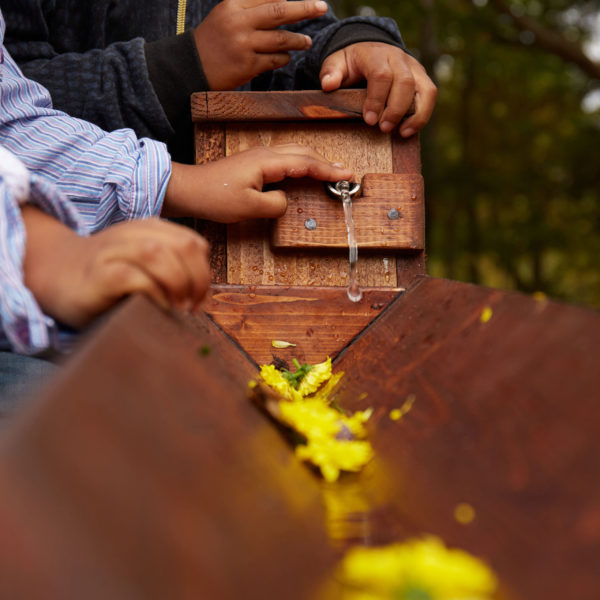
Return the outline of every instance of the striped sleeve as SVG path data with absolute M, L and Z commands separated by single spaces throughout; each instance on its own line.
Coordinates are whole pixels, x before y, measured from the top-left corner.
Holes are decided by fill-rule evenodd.
M 52 183 L 77 207 L 90 232 L 98 231 L 113 223 L 159 215 L 171 170 L 170 158 L 164 144 L 148 139 L 138 139 L 132 130 L 124 129 L 108 133 L 85 121 L 73 118 L 52 108 L 48 92 L 36 82 L 25 79 L 4 48 L 4 64 L 0 64 L 0 139 L 3 145 L 22 161 L 31 172 Z
M 76 210 L 58 190 L 46 181 L 28 173 L 24 166 L 10 153 L 0 146 L 0 349 L 11 349 L 22 354 L 37 354 L 51 347 L 58 347 L 57 328 L 56 323 L 42 311 L 29 289 L 25 286 L 23 272 L 23 260 L 25 251 L 26 233 L 19 205 L 28 202 L 37 206 L 80 233 L 84 233 L 85 227 Z

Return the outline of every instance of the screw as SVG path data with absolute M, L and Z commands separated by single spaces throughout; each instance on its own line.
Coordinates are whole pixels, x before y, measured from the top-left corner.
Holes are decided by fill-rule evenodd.
M 396 209 L 390 209 L 387 214 L 388 218 L 391 220 L 395 220 L 399 218 L 400 216 L 400 212 Z
M 312 218 L 308 218 L 305 222 L 305 228 L 310 231 L 312 231 L 316 229 L 317 228 L 317 224 L 316 220 Z

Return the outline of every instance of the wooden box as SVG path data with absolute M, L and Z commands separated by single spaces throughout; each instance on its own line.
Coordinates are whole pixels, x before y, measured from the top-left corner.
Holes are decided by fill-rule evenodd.
M 424 193 L 417 136 L 404 140 L 396 134 L 385 134 L 363 122 L 362 111 L 366 90 L 342 90 L 328 94 L 318 91 L 284 92 L 206 92 L 192 95 L 192 116 L 195 123 L 196 161 L 199 165 L 256 146 L 295 142 L 308 145 L 331 161 L 341 162 L 353 170 L 362 190 L 352 200 L 358 247 L 358 278 L 364 298 L 354 305 L 346 296 L 349 269 L 347 233 L 341 201 L 328 195 L 324 183 L 306 179 L 284 181 L 289 210 L 278 220 L 254 220 L 228 226 L 199 222 L 197 228 L 211 241 L 213 292 L 206 311 L 259 362 L 270 362 L 275 355 L 292 355 L 311 362 L 336 355 L 418 275 L 424 273 Z M 274 338 L 297 344 L 286 352 L 272 348 Z

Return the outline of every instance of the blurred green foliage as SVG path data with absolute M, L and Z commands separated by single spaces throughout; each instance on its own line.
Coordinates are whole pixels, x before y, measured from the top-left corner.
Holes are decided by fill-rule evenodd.
M 396 19 L 410 51 L 423 63 L 439 88 L 435 115 L 421 135 L 423 166 L 426 188 L 428 233 L 428 272 L 432 275 L 527 292 L 542 291 L 553 298 L 600 308 L 600 99 L 590 108 L 594 92 L 600 98 L 599 76 L 577 64 L 573 57 L 595 38 L 600 47 L 600 34 L 589 25 L 598 12 L 599 3 L 555 0 L 417 0 L 409 3 L 396 0 L 341 0 L 330 2 L 340 16 L 372 13 Z M 527 24 L 551 35 L 558 46 L 550 50 L 516 17 L 524 17 Z

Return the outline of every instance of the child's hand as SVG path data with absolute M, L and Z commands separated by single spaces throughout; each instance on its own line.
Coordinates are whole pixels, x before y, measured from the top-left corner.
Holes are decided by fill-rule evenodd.
M 285 0 L 222 0 L 196 28 L 194 34 L 198 52 L 211 90 L 231 90 L 264 72 L 284 66 L 290 61 L 289 52 L 308 49 L 312 43 L 309 37 L 302 34 L 275 29 L 280 26 L 324 15 L 327 11 L 327 5 L 324 1 L 308 0 L 289 2 Z
M 352 171 L 330 163 L 310 148 L 296 144 L 286 144 L 275 146 L 254 148 L 204 165 L 196 166 L 173 163 L 173 172 L 167 189 L 163 210 L 164 216 L 192 216 L 225 223 L 230 223 L 252 218 L 274 218 L 285 214 L 287 203 L 285 193 L 281 190 L 262 191 L 265 184 L 281 181 L 287 177 L 297 178 L 307 177 L 325 181 L 351 180 L 353 175 Z
M 79 236 L 58 221 L 33 207 L 24 207 L 22 211 L 27 231 L 27 241 L 24 267 L 25 282 L 46 314 L 72 327 L 81 328 L 125 296 L 137 292 L 144 293 L 165 309 L 174 308 L 191 310 L 198 306 L 209 286 L 208 243 L 200 236 L 189 228 L 156 219 L 133 221 L 114 225 L 88 238 Z
M 320 75 L 323 91 L 330 92 L 337 89 L 341 86 L 348 87 L 362 80 L 367 81 L 367 96 L 363 108 L 364 119 L 370 126 L 378 123 L 382 132 L 390 132 L 398 125 L 411 106 L 414 100 L 415 112 L 400 125 L 400 134 L 404 137 L 408 137 L 424 126 L 429 120 L 433 111 L 438 90 L 420 63 L 401 49 L 388 44 L 376 42 L 362 42 L 350 45 L 328 56 L 323 63 Z

